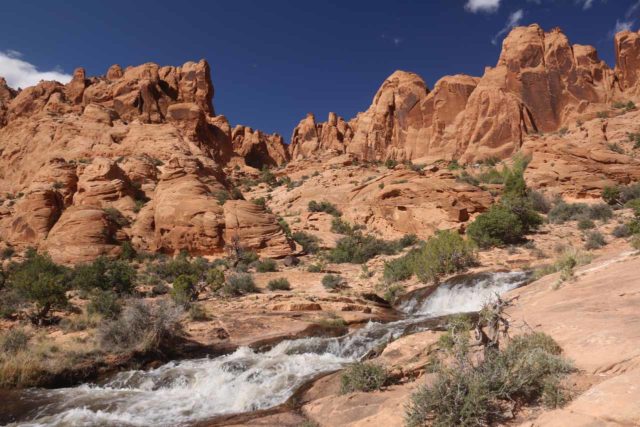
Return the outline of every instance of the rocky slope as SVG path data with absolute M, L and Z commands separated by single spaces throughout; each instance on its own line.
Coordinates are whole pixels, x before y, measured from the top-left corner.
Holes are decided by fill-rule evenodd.
M 72 263 L 86 261 L 100 254 L 117 254 L 122 243 L 129 240 L 137 249 L 172 254 L 185 250 L 193 254 L 210 255 L 221 254 L 231 239 L 242 238 L 242 243 L 269 256 L 283 256 L 296 251 L 295 244 L 286 237 L 272 214 L 248 201 L 223 202 L 229 198 L 239 199 L 241 183 L 259 178 L 260 168 L 279 168 L 276 176 L 297 182 L 292 188 L 252 193 L 246 198 L 273 197 L 270 207 L 282 216 L 304 210 L 308 201 L 326 199 L 338 204 L 349 220 L 364 224 L 376 232 L 395 236 L 412 231 L 425 238 L 438 228 L 459 228 L 492 203 L 491 187 L 460 183 L 460 173 L 445 168 L 452 159 L 469 166 L 465 173 L 480 173 L 476 163 L 487 159 L 506 160 L 520 151 L 532 157 L 526 177 L 532 187 L 577 198 L 597 196 L 606 185 L 640 180 L 640 162 L 636 157 L 639 112 L 630 103 L 640 97 L 640 34 L 626 31 L 615 36 L 616 68 L 610 69 L 590 46 L 572 45 L 558 28 L 546 33 L 537 25 L 515 28 L 505 40 L 496 67 L 488 67 L 482 77 L 445 76 L 430 90 L 419 75 L 398 70 L 385 80 L 367 110 L 348 121 L 331 112 L 326 122 L 319 122 L 310 113 L 294 130 L 288 147 L 280 135 L 270 135 L 243 125 L 233 126 L 213 108 L 214 89 L 206 60 L 177 67 L 146 64 L 125 69 L 114 64 L 103 77 L 88 77 L 82 69 L 75 70 L 71 83 L 46 82 L 16 91 L 0 80 L 0 245 L 20 249 L 31 245 L 50 252 L 57 261 Z M 311 216 L 293 228 L 315 231 L 331 240 L 328 223 L 318 227 Z M 386 171 L 370 162 L 391 159 L 425 165 L 422 169 L 399 165 Z
M 244 246 L 255 248 L 270 256 L 285 256 L 295 247 L 283 234 L 274 217 L 250 202 L 239 200 L 224 205 L 218 201 L 233 189 L 222 168 L 234 158 L 244 159 L 256 166 L 280 164 L 289 158 L 282 140 L 240 127 L 232 130 L 224 116 L 215 116 L 212 100 L 214 91 L 207 62 L 187 63 L 180 67 L 165 67 L 149 64 L 124 69 L 113 65 L 104 77 L 87 78 L 82 69 L 76 70 L 72 81 L 66 85 L 47 81 L 16 93 L 0 81 L 0 102 L 2 114 L 0 133 L 0 192 L 6 195 L 0 208 L 0 237 L 11 245 L 38 247 L 48 251 L 56 261 L 74 263 L 90 260 L 101 254 L 117 254 L 121 243 L 129 240 L 139 249 L 169 253 L 185 250 L 195 254 L 213 254 L 222 252 L 226 243 L 238 234 Z

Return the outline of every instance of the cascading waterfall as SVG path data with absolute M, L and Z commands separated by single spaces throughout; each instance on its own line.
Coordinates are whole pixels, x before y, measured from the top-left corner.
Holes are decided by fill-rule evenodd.
M 364 357 L 373 349 L 416 329 L 425 319 L 452 313 L 478 311 L 484 303 L 502 293 L 522 285 L 528 280 L 527 274 L 520 272 L 471 275 L 445 282 L 425 299 L 414 298 L 402 305 L 401 309 L 408 315 L 406 319 L 388 323 L 371 322 L 364 327 L 344 336 L 335 338 L 322 338 L 318 337 L 283 341 L 267 352 L 259 353 L 245 346 L 226 356 L 171 362 L 150 371 L 133 370 L 117 374 L 105 383 L 51 390 L 35 389 L 25 391 L 21 397 L 39 403 L 36 409 L 20 417 L 19 426 L 113 425 L 124 426 L 168 426 L 185 425 L 219 415 L 248 412 L 275 406 L 284 402 L 301 386 L 320 374 L 337 370 Z

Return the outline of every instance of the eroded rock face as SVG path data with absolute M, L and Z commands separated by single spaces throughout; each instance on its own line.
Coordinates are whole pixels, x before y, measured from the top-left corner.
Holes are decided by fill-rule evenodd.
M 87 77 L 83 68 L 76 69 L 72 81 L 65 85 L 55 82 L 44 82 L 17 92 L 0 80 L 0 193 L 13 195 L 11 200 L 0 202 L 0 239 L 19 248 L 29 246 L 48 251 L 55 260 L 66 263 L 84 262 L 103 254 L 116 255 L 122 243 L 130 239 L 137 248 L 173 254 L 185 250 L 195 254 L 222 254 L 225 244 L 225 216 L 218 195 L 232 190 L 222 169 L 235 154 L 231 140 L 231 127 L 224 116 L 215 116 L 212 101 L 214 91 L 207 61 L 185 63 L 182 67 L 163 67 L 150 63 L 123 69 L 115 64 L 103 77 Z M 291 254 L 289 241 L 282 233 L 275 217 L 258 213 L 242 216 L 248 244 L 266 254 L 270 251 L 279 256 Z M 267 166 L 288 161 L 288 153 L 281 138 L 251 131 L 257 138 L 250 137 L 240 155 L 249 158 L 255 155 L 252 144 L 264 144 Z
M 615 73 L 621 90 L 637 95 L 640 93 L 640 32 L 624 31 L 616 34 L 614 42 L 616 59 L 616 68 Z
M 289 151 L 281 135 L 275 134 L 269 135 L 242 125 L 237 125 L 233 130 L 231 135 L 234 153 L 243 158 L 247 165 L 259 169 L 266 167 L 281 166 L 290 160 Z
M 431 92 L 419 75 L 398 70 L 385 80 L 377 92 L 369 109 L 348 122 L 349 132 L 333 137 L 325 133 L 323 141 L 319 130 L 326 124 L 317 124 L 312 115 L 305 118 L 294 130 L 291 147 L 293 159 L 304 158 L 319 150 L 345 152 L 365 160 L 382 160 L 386 159 L 432 161 L 440 159 L 456 159 L 469 162 L 491 157 L 506 158 L 518 151 L 528 136 L 541 132 L 552 132 L 609 107 L 613 100 L 637 96 L 637 83 L 640 66 L 637 59 L 640 48 L 640 34 L 625 31 L 616 36 L 617 69 L 615 73 L 599 57 L 592 46 L 572 45 L 558 28 L 546 33 L 537 25 L 514 28 L 504 41 L 502 52 L 495 67 L 488 67 L 481 78 L 461 75 L 442 77 Z
M 353 136 L 353 131 L 349 123 L 334 113 L 329 113 L 328 121 L 321 123 L 317 123 L 313 114 L 309 113 L 298 125 L 294 130 L 292 135 L 290 148 L 291 157 L 297 159 L 308 158 L 320 152 L 332 152 L 338 154 L 344 153 L 346 148 L 345 144 L 351 140 Z

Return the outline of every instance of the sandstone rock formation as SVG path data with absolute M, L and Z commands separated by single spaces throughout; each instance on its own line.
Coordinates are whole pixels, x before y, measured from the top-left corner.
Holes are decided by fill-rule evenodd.
M 243 158 L 245 163 L 249 166 L 259 169 L 264 167 L 281 166 L 290 160 L 289 150 L 284 141 L 283 137 L 277 134 L 268 135 L 258 130 L 254 130 L 246 126 L 238 125 L 232 131 L 231 136 L 234 153 Z
M 185 63 L 182 67 L 162 67 L 151 63 L 123 69 L 114 64 L 104 77 L 87 77 L 83 68 L 76 69 L 70 83 L 44 82 L 17 92 L 0 80 L 0 192 L 3 196 L 0 211 L 0 239 L 17 247 L 33 246 L 48 251 L 56 261 L 68 263 L 84 262 L 103 254 L 117 254 L 123 241 L 131 240 L 138 249 L 175 253 L 185 249 L 194 254 L 222 253 L 225 245 L 225 214 L 222 204 L 232 189 L 222 169 L 234 155 L 229 122 L 222 116 L 214 116 L 212 101 L 214 91 L 207 61 Z M 286 256 L 295 249 L 271 214 L 252 212 L 242 216 L 242 244 L 276 256 Z M 289 158 L 282 141 L 256 132 L 257 145 L 266 144 L 269 159 L 263 159 L 267 165 L 281 164 Z M 252 150 L 252 140 L 244 156 L 251 158 L 260 147 Z
M 640 35 L 626 31 L 615 36 L 617 64 L 615 72 L 599 59 L 594 47 L 570 44 L 566 36 L 557 28 L 547 32 L 535 25 L 514 28 L 504 41 L 502 51 L 496 67 L 488 67 L 481 78 L 459 75 L 442 77 L 430 92 L 423 80 L 414 73 L 397 71 L 385 80 L 377 92 L 369 109 L 345 124 L 349 131 L 334 136 L 318 132 L 333 121 L 317 124 L 312 116 L 308 116 L 294 129 L 291 147 L 293 159 L 303 158 L 320 149 L 347 152 L 366 160 L 408 160 L 431 161 L 456 158 L 466 162 L 492 157 L 505 158 L 518 151 L 526 139 L 532 134 L 553 132 L 610 107 L 611 101 L 632 99 L 637 96 L 639 65 L 637 59 L 640 48 Z
M 334 113 L 330 113 L 327 122 L 317 123 L 314 115 L 310 113 L 298 125 L 294 130 L 292 135 L 290 147 L 291 157 L 296 159 L 307 158 L 316 153 L 328 151 L 340 154 L 345 152 L 345 142 L 351 140 L 353 133 L 350 125 Z

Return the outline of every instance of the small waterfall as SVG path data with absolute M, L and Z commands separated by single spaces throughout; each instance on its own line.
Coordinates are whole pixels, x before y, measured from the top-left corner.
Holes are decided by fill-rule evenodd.
M 501 273 L 481 273 L 456 277 L 442 284 L 431 294 L 423 300 L 411 299 L 399 308 L 404 312 L 411 315 L 424 315 L 433 317 L 453 314 L 479 311 L 483 305 L 496 299 L 497 296 L 523 285 L 529 280 L 531 274 L 524 272 L 503 272 Z
M 219 415 L 246 412 L 269 408 L 285 402 L 301 386 L 320 374 L 337 370 L 352 362 L 363 358 L 372 350 L 405 334 L 420 330 L 426 319 L 452 313 L 476 311 L 485 303 L 499 294 L 524 284 L 528 277 L 525 273 L 485 273 L 455 278 L 442 284 L 427 298 L 413 298 L 400 307 L 409 316 L 405 319 L 388 323 L 371 322 L 364 327 L 341 337 L 333 338 L 317 337 L 283 341 L 267 352 L 259 353 L 247 347 L 240 348 L 233 353 L 220 357 L 171 362 L 150 371 L 135 370 L 119 373 L 103 384 L 52 390 L 35 389 L 24 392 L 22 398 L 41 402 L 36 409 L 21 419 L 20 426 L 104 425 L 113 426 L 180 426 Z

